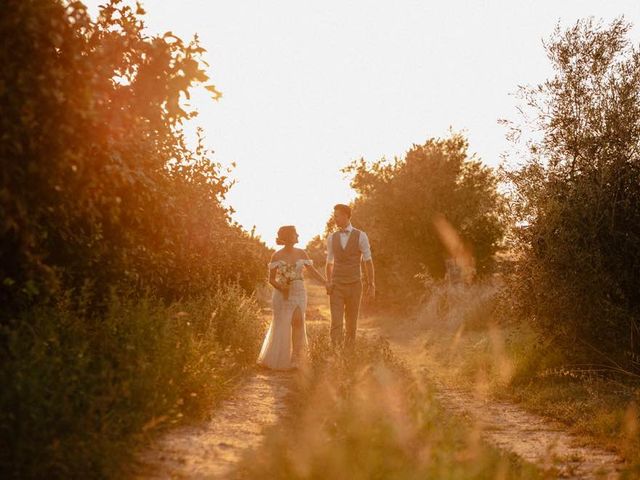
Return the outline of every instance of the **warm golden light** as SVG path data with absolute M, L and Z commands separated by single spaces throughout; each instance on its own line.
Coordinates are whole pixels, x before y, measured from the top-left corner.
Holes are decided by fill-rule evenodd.
M 0 478 L 141 478 L 530 480 L 548 478 L 640 478 L 640 24 L 639 0 L 599 1 L 330 1 L 89 0 L 3 0 L 0 34 Z
M 608 2 L 589 0 L 523 2 L 506 0 L 449 2 L 405 0 L 398 2 L 341 1 L 307 2 L 291 1 L 264 2 L 253 0 L 215 2 L 204 0 L 148 0 L 143 3 L 147 11 L 146 22 L 150 33 L 172 31 L 187 39 L 197 33 L 206 52 L 211 78 L 223 95 L 219 102 L 211 102 L 209 92 L 194 92 L 190 103 L 200 111 L 194 123 L 202 126 L 218 161 L 238 163 L 232 175 L 239 181 L 229 194 L 229 202 L 237 211 L 235 216 L 249 231 L 253 225 L 271 247 L 279 225 L 296 224 L 302 246 L 323 229 L 334 203 L 346 202 L 355 196 L 338 170 L 354 158 L 376 159 L 403 155 L 412 143 L 421 143 L 431 136 L 445 135 L 450 127 L 467 130 L 471 148 L 489 165 L 496 166 L 507 147 L 504 128 L 496 123 L 515 109 L 511 95 L 519 84 L 539 82 L 549 74 L 549 66 L 541 46 L 541 39 L 552 31 L 558 20 L 568 26 L 574 19 L 590 15 L 610 19 L 623 12 L 635 23 L 634 38 L 640 38 L 640 8 L 635 0 Z M 87 0 L 93 13 L 104 0 Z

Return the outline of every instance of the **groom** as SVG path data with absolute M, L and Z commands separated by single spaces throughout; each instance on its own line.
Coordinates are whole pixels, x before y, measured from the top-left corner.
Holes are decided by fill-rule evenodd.
M 353 227 L 350 222 L 351 210 L 349 206 L 344 204 L 336 204 L 334 208 L 333 218 L 339 229 L 328 236 L 327 241 L 327 257 L 326 266 L 327 292 L 330 296 L 331 324 L 331 341 L 334 348 L 343 345 L 349 348 L 353 347 L 355 339 L 359 309 L 363 290 L 361 266 L 361 259 L 365 262 L 365 292 L 368 297 L 373 299 L 375 295 L 374 270 L 369 242 L 366 233 Z M 343 332 L 343 324 L 346 319 L 346 336 Z

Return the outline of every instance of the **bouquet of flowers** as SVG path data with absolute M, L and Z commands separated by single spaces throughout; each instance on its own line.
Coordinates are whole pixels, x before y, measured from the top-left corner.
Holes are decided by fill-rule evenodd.
M 283 294 L 285 299 L 289 298 L 288 297 L 288 288 L 290 284 L 293 280 L 297 278 L 296 274 L 295 265 L 291 265 L 283 261 L 277 270 L 275 279 L 278 284 L 282 286 L 285 291 Z

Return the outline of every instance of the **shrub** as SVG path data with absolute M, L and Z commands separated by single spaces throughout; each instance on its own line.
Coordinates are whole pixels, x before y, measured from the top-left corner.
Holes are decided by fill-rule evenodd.
M 131 445 L 140 435 L 187 418 L 203 417 L 228 387 L 231 379 L 254 364 L 263 330 L 263 321 L 254 300 L 243 293 L 238 286 L 221 287 L 214 295 L 166 307 L 152 296 L 138 299 L 113 296 L 104 318 L 96 318 L 67 298 L 61 298 L 56 305 L 35 308 L 27 312 L 13 325 L 2 327 L 2 341 L 6 348 L 2 356 L 0 404 L 0 470 L 3 478 L 91 478 L 116 477 L 129 455 Z
M 209 83 L 201 57 L 204 51 L 195 38 L 190 44 L 170 33 L 149 37 L 143 29 L 142 8 L 134 9 L 115 0 L 106 3 L 97 19 L 92 20 L 81 2 L 8 0 L 3 7 L 12 14 L 0 17 L 0 63 L 0 132 L 0 302 L 3 306 L 0 321 L 5 321 L 25 307 L 57 295 L 59 289 L 79 289 L 87 284 L 92 286 L 92 301 L 99 305 L 114 285 L 143 292 L 150 289 L 167 300 L 201 294 L 218 281 L 237 281 L 248 291 L 263 277 L 268 254 L 265 245 L 230 221 L 231 210 L 221 203 L 231 185 L 222 166 L 212 161 L 201 139 L 194 149 L 185 140 L 182 124 L 196 114 L 183 109 L 182 101 L 193 87 L 204 84 L 217 98 L 219 94 Z
M 481 276 L 491 271 L 494 253 L 498 250 L 504 229 L 503 218 L 503 199 L 497 190 L 497 178 L 493 171 L 467 152 L 468 142 L 461 134 L 452 134 L 449 138 L 439 139 L 433 138 L 421 145 L 414 145 L 403 158 L 390 163 L 383 159 L 370 164 L 361 159 L 347 166 L 344 171 L 352 175 L 351 185 L 359 194 L 353 204 L 354 225 L 366 231 L 369 236 L 377 272 L 378 291 L 385 302 L 403 302 L 422 292 L 421 274 L 426 274 L 435 278 L 444 278 L 448 259 L 467 260 Z M 447 227 L 446 232 L 440 227 L 444 223 Z
M 511 125 L 515 146 L 524 145 L 520 165 L 505 169 L 505 177 L 512 184 L 514 213 L 521 226 L 515 232 L 518 261 L 510 284 L 512 296 L 520 316 L 532 320 L 539 329 L 565 348 L 568 356 L 575 350 L 611 367 L 639 370 L 640 352 L 640 195 L 640 53 L 628 40 L 629 24 L 619 18 L 606 27 L 589 18 L 564 31 L 558 28 L 545 46 L 556 74 L 542 85 L 520 89 L 525 116 L 522 123 Z

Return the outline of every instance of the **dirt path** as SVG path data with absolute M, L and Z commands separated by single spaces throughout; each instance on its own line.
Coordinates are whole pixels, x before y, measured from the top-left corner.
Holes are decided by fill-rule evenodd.
M 260 446 L 263 440 L 266 427 L 276 424 L 288 414 L 286 400 L 296 380 L 297 372 L 279 372 L 256 368 L 255 372 L 246 379 L 215 411 L 210 421 L 200 424 L 179 427 L 168 431 L 153 443 L 140 452 L 133 468 L 133 479 L 205 479 L 228 478 L 245 453 Z M 307 318 L 308 323 L 329 321 L 327 297 L 320 285 L 312 285 L 309 291 Z M 272 313 L 266 308 L 264 314 L 269 321 Z M 325 309 L 328 315 L 321 315 L 320 311 Z
M 397 321 L 379 323 L 365 316 L 359 329 L 372 334 L 382 335 L 388 339 L 393 350 L 406 362 L 419 378 L 425 378 L 436 387 L 436 396 L 444 407 L 468 419 L 472 426 L 479 429 L 485 439 L 499 448 L 515 453 L 525 460 L 536 464 L 553 473 L 554 477 L 576 479 L 618 479 L 622 463 L 621 459 L 611 452 L 592 446 L 581 444 L 579 438 L 569 433 L 563 425 L 526 411 L 513 403 L 497 401 L 476 395 L 472 392 L 452 385 L 438 373 L 439 368 L 428 356 L 425 347 L 425 337 L 409 325 L 400 326 Z
M 618 478 L 621 462 L 617 456 L 605 450 L 582 444 L 561 425 L 526 411 L 512 403 L 492 400 L 451 384 L 439 373 L 438 367 L 426 352 L 424 332 L 395 318 L 382 320 L 367 315 L 365 308 L 358 328 L 359 332 L 383 336 L 389 339 L 392 348 L 409 366 L 419 379 L 424 379 L 437 388 L 437 396 L 445 408 L 468 419 L 470 427 L 478 429 L 486 440 L 501 449 L 515 453 L 525 460 L 549 470 L 554 478 L 589 479 L 604 478 L 609 479 Z M 140 454 L 135 478 L 204 478 L 211 479 L 227 477 L 246 451 L 259 446 L 264 438 L 264 429 L 287 415 L 286 400 L 295 379 L 295 373 L 256 371 L 216 411 L 210 421 L 200 425 L 179 427 L 168 432 Z M 309 305 L 307 321 L 328 323 L 329 313 L 327 298 L 318 286 L 309 284 Z
M 258 447 L 263 440 L 265 428 L 276 423 L 287 415 L 286 398 L 290 392 L 295 373 L 291 372 L 274 372 L 261 369 L 257 370 L 239 386 L 215 411 L 210 421 L 201 424 L 178 427 L 167 432 L 151 445 L 141 452 L 134 468 L 134 478 L 145 479 L 204 479 L 227 478 L 246 450 Z

